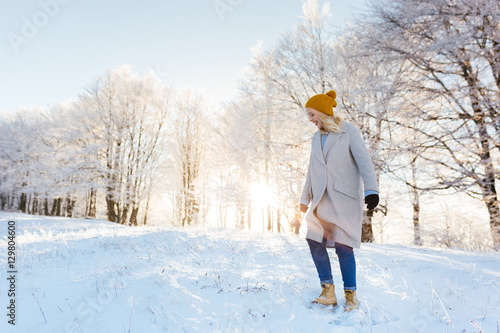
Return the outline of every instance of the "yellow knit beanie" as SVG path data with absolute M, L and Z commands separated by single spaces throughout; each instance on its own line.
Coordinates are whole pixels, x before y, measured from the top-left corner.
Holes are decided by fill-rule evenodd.
M 333 89 L 324 94 L 319 94 L 314 96 L 309 99 L 305 105 L 305 108 L 311 108 L 331 116 L 333 116 L 333 108 L 337 106 L 336 97 L 336 93 Z

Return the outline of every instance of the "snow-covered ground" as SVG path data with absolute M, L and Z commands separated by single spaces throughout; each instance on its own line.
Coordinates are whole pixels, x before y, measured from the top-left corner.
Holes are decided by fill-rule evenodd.
M 364 245 L 357 252 L 359 311 L 344 314 L 341 278 L 335 254 L 331 253 L 339 305 L 335 308 L 318 305 L 311 305 L 310 301 L 320 293 L 319 283 L 306 243 L 302 237 L 240 231 L 229 229 L 182 229 L 166 227 L 129 228 L 103 221 L 40 217 L 0 212 L 0 284 L 1 332 L 295 332 L 500 332 L 500 256 L 495 253 L 478 253 L 378 244 Z M 8 286 L 6 233 L 8 220 L 15 220 L 17 236 L 16 326 L 7 324 Z

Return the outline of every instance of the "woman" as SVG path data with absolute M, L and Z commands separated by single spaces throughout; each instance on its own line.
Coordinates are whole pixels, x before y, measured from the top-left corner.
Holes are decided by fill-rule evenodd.
M 305 213 L 308 228 L 306 238 L 321 282 L 322 294 L 312 302 L 336 306 L 337 302 L 329 257 L 326 248 L 334 246 L 338 257 L 343 281 L 346 304 L 345 311 L 357 309 L 359 303 L 356 296 L 356 267 L 353 248 L 360 248 L 363 207 L 363 197 L 368 209 L 373 210 L 378 204 L 379 198 L 377 180 L 371 158 L 358 129 L 334 115 L 333 108 L 337 106 L 335 90 L 313 96 L 307 102 L 305 107 L 310 122 L 314 123 L 319 130 L 313 137 L 312 146 L 306 182 L 301 197 L 300 210 Z

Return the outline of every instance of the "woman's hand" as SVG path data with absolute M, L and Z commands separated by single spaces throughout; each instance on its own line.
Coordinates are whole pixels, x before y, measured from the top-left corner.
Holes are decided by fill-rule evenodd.
M 373 210 L 378 205 L 379 201 L 379 195 L 377 194 L 371 194 L 365 197 L 365 204 L 367 204 L 367 209 L 369 210 Z
M 304 204 L 300 203 L 300 211 L 304 213 L 306 213 L 308 209 L 308 206 Z

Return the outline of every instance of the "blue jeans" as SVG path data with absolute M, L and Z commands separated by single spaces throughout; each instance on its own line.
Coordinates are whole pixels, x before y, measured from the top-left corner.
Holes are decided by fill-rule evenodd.
M 356 266 L 353 248 L 336 242 L 335 246 L 335 250 L 338 257 L 341 272 L 344 285 L 344 289 L 351 290 L 356 290 Z M 326 247 L 326 238 L 320 243 L 310 239 L 307 239 L 313 260 L 316 267 L 321 284 L 326 283 L 333 284 L 332 274 L 329 256 Z

